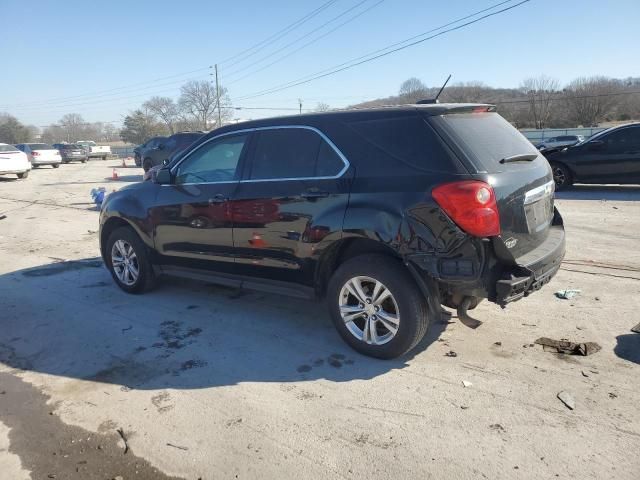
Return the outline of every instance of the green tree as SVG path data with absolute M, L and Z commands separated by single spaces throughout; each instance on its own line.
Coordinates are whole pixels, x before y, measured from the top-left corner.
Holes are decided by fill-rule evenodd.
M 122 140 L 129 143 L 138 144 L 142 143 L 147 139 L 153 136 L 159 135 L 163 135 L 167 133 L 167 129 L 156 121 L 154 115 L 147 110 L 138 109 L 126 116 L 123 123 L 123 127 L 119 134 Z
M 32 133 L 31 130 L 20 122 L 13 116 L 6 114 L 2 114 L 0 117 L 0 143 L 6 143 L 10 144 L 25 143 L 31 141 L 32 137 Z

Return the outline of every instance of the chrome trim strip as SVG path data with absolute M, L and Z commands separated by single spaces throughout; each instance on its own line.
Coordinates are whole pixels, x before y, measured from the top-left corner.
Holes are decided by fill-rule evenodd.
M 524 206 L 535 202 L 548 195 L 553 195 L 555 184 L 553 180 L 547 183 L 526 192 L 525 195 Z
M 172 175 L 175 175 L 176 171 L 182 163 L 188 159 L 194 152 L 210 142 L 226 136 L 245 133 L 250 133 L 265 130 L 288 129 L 303 129 L 310 130 L 318 134 L 335 152 L 343 162 L 344 166 L 336 175 L 332 176 L 310 177 L 284 178 L 262 179 L 237 180 L 231 181 L 209 182 L 189 183 L 179 184 L 180 186 L 193 185 L 223 184 L 236 183 L 251 183 L 281 181 L 294 181 L 325 180 L 338 179 L 344 175 L 350 166 L 350 163 L 344 155 L 332 141 L 321 131 L 315 127 L 304 125 L 283 125 L 281 126 L 268 126 L 237 130 L 226 132 L 211 138 L 199 145 L 183 157 L 171 170 Z M 171 186 L 175 184 L 167 184 Z

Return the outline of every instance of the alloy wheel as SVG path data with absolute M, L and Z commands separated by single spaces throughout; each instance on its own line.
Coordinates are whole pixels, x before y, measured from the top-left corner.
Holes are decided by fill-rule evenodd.
M 138 279 L 139 275 L 139 264 L 137 256 L 131 244 L 124 240 L 117 240 L 113 245 L 111 253 L 111 262 L 114 272 L 119 280 L 119 281 L 128 286 L 134 285 Z
M 396 336 L 400 323 L 400 314 L 397 303 L 391 292 L 384 284 L 373 278 L 365 276 L 359 276 L 349 279 L 343 286 L 338 296 L 340 314 L 348 331 L 359 340 L 370 345 L 382 345 L 389 342 Z

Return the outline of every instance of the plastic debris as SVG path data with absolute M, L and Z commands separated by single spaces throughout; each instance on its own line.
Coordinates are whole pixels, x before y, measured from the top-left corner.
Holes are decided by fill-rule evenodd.
M 571 410 L 575 410 L 575 402 L 572 396 L 572 395 L 565 391 L 562 391 L 557 394 L 557 398 L 568 408 Z
M 566 289 L 564 290 L 560 290 L 554 293 L 557 298 L 564 299 L 571 299 L 581 293 L 581 290 L 575 289 Z
M 471 387 L 473 385 L 472 382 L 464 380 L 463 379 L 462 383 L 465 388 Z
M 544 351 L 556 353 L 587 356 L 595 353 L 601 350 L 601 346 L 594 342 L 575 343 L 567 340 L 566 339 L 556 340 L 545 337 L 537 338 L 534 343 L 543 346 Z
M 639 323 L 632 328 L 631 327 L 631 331 L 635 333 L 639 333 L 640 335 L 640 323 Z
M 452 351 L 450 351 L 446 353 L 445 354 L 446 357 L 457 357 L 457 353 L 451 350 Z
M 105 198 L 106 194 L 106 190 L 104 187 L 100 187 L 96 189 L 92 189 L 90 193 L 93 200 L 95 204 L 99 207 L 101 206 Z

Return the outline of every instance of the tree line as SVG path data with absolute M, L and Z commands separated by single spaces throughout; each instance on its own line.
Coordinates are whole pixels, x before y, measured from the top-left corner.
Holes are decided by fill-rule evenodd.
M 562 87 L 557 79 L 542 75 L 524 79 L 518 88 L 493 88 L 481 82 L 459 83 L 446 87 L 438 99 L 442 102 L 483 103 L 497 104 L 498 112 L 518 128 L 563 128 L 599 126 L 599 123 L 640 119 L 640 78 L 614 79 L 600 76 L 576 78 Z M 420 79 L 413 77 L 403 82 L 396 96 L 378 99 L 358 104 L 353 107 L 361 107 L 413 103 L 422 99 L 434 98 L 440 87 L 427 87 Z

